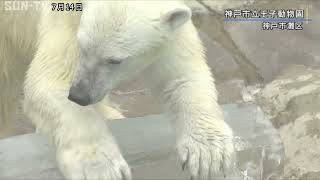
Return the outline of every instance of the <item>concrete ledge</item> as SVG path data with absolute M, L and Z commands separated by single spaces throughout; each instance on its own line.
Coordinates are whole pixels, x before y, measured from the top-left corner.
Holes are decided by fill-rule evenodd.
M 114 121 L 110 122 L 110 127 L 113 132 L 126 159 L 133 170 L 133 175 L 135 179 L 189 179 L 189 175 L 185 172 L 182 172 L 181 168 L 175 157 L 174 148 L 174 133 L 170 122 L 165 115 L 154 115 L 138 118 L 132 118 Z M 258 179 L 267 179 L 268 176 L 275 177 L 280 177 L 283 170 L 283 151 L 282 144 L 276 130 L 272 126 L 270 122 L 265 118 L 260 108 L 254 105 L 242 105 L 230 104 L 223 107 L 226 120 L 234 130 L 235 134 L 237 154 L 237 168 L 232 174 L 228 174 L 228 178 L 245 179 L 251 178 Z M 28 134 L 5 139 L 0 141 L 0 179 L 39 179 L 43 180 L 48 179 L 63 179 L 56 166 L 54 153 L 54 149 L 48 142 L 46 138 L 38 134 Z

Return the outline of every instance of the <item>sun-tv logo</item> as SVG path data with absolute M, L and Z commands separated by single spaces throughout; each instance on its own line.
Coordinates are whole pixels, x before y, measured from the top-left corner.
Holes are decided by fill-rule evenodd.
M 19 11 L 36 10 L 40 10 L 40 8 L 45 6 L 48 3 L 44 1 L 4 1 L 4 10 L 7 11 Z

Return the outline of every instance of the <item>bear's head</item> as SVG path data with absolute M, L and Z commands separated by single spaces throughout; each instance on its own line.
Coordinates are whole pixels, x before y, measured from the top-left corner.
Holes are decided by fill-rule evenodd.
M 191 10 L 185 5 L 181 3 L 173 1 L 163 1 L 161 2 L 151 1 L 89 1 L 84 4 L 84 7 L 77 35 L 80 52 L 79 59 L 72 83 L 69 93 L 69 99 L 83 106 L 96 103 L 103 99 L 106 94 L 112 89 L 116 87 L 121 81 L 126 80 L 138 73 L 160 57 L 163 52 L 162 49 L 168 44 L 168 40 L 191 18 Z

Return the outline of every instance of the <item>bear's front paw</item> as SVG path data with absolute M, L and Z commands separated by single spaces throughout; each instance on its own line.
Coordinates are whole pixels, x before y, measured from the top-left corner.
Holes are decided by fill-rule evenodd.
M 100 145 L 85 145 L 76 146 L 58 151 L 57 158 L 59 165 L 60 170 L 67 179 L 78 180 L 96 180 L 115 179 L 119 180 L 126 179 L 131 179 L 131 173 L 130 169 L 128 165 L 122 156 L 116 145 L 111 145 L 105 146 L 100 144 Z
M 226 170 L 230 168 L 233 160 L 234 152 L 232 131 L 227 127 L 227 131 L 221 131 L 219 132 L 211 130 L 199 131 L 195 133 L 184 133 L 179 140 L 178 138 L 177 146 L 177 150 L 179 157 L 182 162 L 182 169 L 188 168 L 191 175 L 191 179 L 213 179 L 216 174 L 220 171 L 223 173 L 224 177 L 226 176 Z

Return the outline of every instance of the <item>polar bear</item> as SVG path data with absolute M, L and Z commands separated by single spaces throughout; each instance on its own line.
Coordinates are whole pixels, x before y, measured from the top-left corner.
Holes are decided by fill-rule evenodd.
M 15 33 L 5 33 L 0 42 L 1 47 L 9 47 L 4 50 L 5 56 L 0 56 L 0 62 L 6 65 L 1 72 L 0 80 L 1 86 L 13 77 L 14 72 L 10 68 L 18 69 L 19 63 L 10 66 L 5 63 L 16 61 L 24 57 L 31 61 L 27 71 L 24 83 L 24 112 L 34 123 L 38 131 L 45 134 L 52 139 L 56 147 L 56 156 L 59 168 L 65 177 L 69 179 L 131 179 L 131 171 L 116 142 L 105 123 L 104 119 L 121 117 L 121 113 L 117 112 L 108 102 L 108 93 L 121 82 L 128 79 L 143 70 L 147 73 L 148 81 L 153 94 L 164 103 L 176 129 L 176 149 L 183 168 L 187 168 L 193 179 L 212 179 L 217 172 L 226 170 L 231 166 L 234 148 L 232 131 L 224 121 L 222 112 L 217 102 L 217 93 L 212 75 L 207 65 L 203 46 L 191 19 L 191 11 L 184 3 L 177 1 L 83 1 L 83 12 L 56 12 L 51 10 L 50 3 L 38 12 L 21 13 L 19 18 L 7 12 L 0 11 L 19 23 L 1 25 L 4 30 L 13 29 Z M 10 117 L 3 110 L 14 109 L 7 99 L 0 104 L 2 119 Z M 30 48 L 20 52 L 24 56 L 15 57 L 10 55 L 9 48 Z M 28 20 L 31 32 L 27 32 L 27 37 L 23 36 L 24 30 L 22 22 Z M 16 83 L 11 83 L 7 86 L 17 90 Z M 7 94 L 12 95 L 13 91 L 8 90 Z

